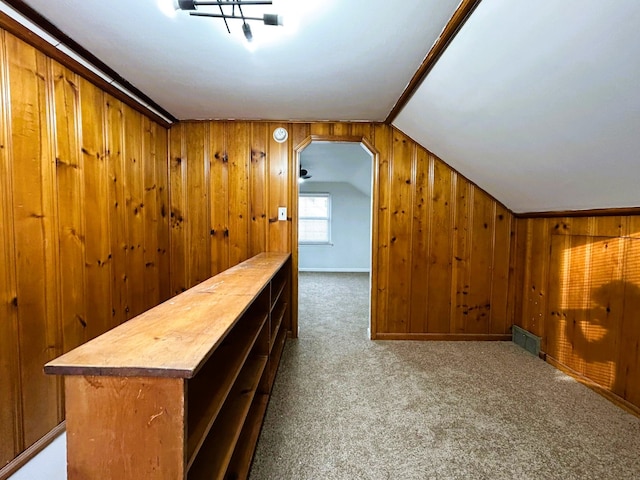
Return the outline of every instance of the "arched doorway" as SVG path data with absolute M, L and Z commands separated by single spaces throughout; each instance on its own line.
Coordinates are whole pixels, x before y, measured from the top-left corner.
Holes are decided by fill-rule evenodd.
M 376 325 L 376 310 L 377 290 L 375 286 L 377 282 L 377 252 L 374 246 L 374 240 L 377 235 L 378 191 L 377 193 L 378 177 L 379 153 L 365 137 L 344 137 L 311 135 L 294 148 L 295 158 L 295 175 L 291 175 L 291 189 L 294 199 L 292 203 L 292 224 L 293 228 L 292 249 L 292 308 L 293 312 L 298 312 L 298 296 L 300 255 L 299 254 L 299 215 L 298 200 L 300 193 L 299 174 L 301 167 L 301 160 L 304 150 L 312 144 L 331 143 L 329 144 L 343 143 L 359 144 L 370 157 L 371 161 L 371 203 L 370 207 L 371 219 L 368 250 L 370 251 L 369 260 L 370 283 L 369 290 L 369 325 L 368 330 L 369 338 L 374 338 L 377 330 Z M 297 314 L 293 316 L 292 332 L 295 339 L 297 338 L 299 329 Z

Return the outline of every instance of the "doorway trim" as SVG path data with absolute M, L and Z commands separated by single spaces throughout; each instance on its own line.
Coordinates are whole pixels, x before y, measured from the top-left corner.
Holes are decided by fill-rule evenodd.
M 299 280 L 298 269 L 299 254 L 298 249 L 298 203 L 299 191 L 298 174 L 300 167 L 300 158 L 302 153 L 312 142 L 343 143 L 358 143 L 370 153 L 372 160 L 372 174 L 371 241 L 370 278 L 370 305 L 369 338 L 373 340 L 377 334 L 377 274 L 378 256 L 377 241 L 379 200 L 378 196 L 379 174 L 379 159 L 380 155 L 369 139 L 364 136 L 309 135 L 294 148 L 295 159 L 294 170 L 290 176 L 292 197 L 291 202 L 292 240 L 292 281 L 291 302 L 292 316 L 291 334 L 292 338 L 298 338 L 298 284 Z

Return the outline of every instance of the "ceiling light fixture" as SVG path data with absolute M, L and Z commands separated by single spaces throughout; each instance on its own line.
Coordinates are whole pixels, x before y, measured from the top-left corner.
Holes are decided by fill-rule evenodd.
M 301 166 L 300 165 L 299 178 L 299 182 L 303 182 L 303 181 L 311 178 L 312 177 L 309 173 L 307 169 L 305 169 Z
M 251 28 L 247 21 L 261 21 L 266 25 L 279 26 L 283 26 L 283 19 L 281 15 L 264 13 L 262 17 L 250 16 L 244 16 L 243 7 L 248 7 L 260 5 L 272 5 L 274 2 L 267 0 L 174 0 L 174 6 L 176 10 L 188 11 L 191 16 L 219 18 L 223 19 L 228 32 L 231 33 L 227 19 L 232 19 L 241 20 L 243 33 L 247 41 L 251 42 L 253 38 Z M 205 7 L 217 7 L 220 13 L 197 11 L 200 6 Z

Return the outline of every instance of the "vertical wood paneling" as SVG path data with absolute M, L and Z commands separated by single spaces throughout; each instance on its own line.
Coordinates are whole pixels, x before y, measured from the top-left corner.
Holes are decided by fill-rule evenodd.
M 145 224 L 145 213 L 143 179 L 143 159 L 142 142 L 143 136 L 142 117 L 138 115 L 129 107 L 124 104 L 123 108 L 124 118 L 124 156 L 123 160 L 125 180 L 125 203 L 127 222 L 127 237 L 126 241 L 127 253 L 126 257 L 127 311 L 127 319 L 133 318 L 143 311 L 145 303 L 144 295 L 145 291 L 144 252 Z
M 433 333 L 449 333 L 450 327 L 451 297 L 447 294 L 451 291 L 453 237 L 452 232 L 452 173 L 450 169 L 434 156 L 430 156 L 430 166 L 429 181 L 431 185 L 431 197 L 428 203 L 432 211 L 430 220 L 429 233 L 429 268 L 427 308 L 428 312 L 428 324 L 425 331 Z
M 517 219 L 517 264 L 524 280 L 515 287 L 521 289 L 518 298 L 523 298 L 522 325 L 542 337 L 542 348 L 550 362 L 569 369 L 577 375 L 586 378 L 632 405 L 640 408 L 640 399 L 637 395 L 637 386 L 640 382 L 640 372 L 638 368 L 638 347 L 640 343 L 640 324 L 637 320 L 640 292 L 640 242 L 632 237 L 640 230 L 635 217 L 605 217 Z
M 186 164 L 183 160 L 183 144 L 186 140 L 185 136 L 186 124 L 178 124 L 171 128 L 169 136 L 169 153 L 170 157 L 169 166 L 170 210 L 170 266 L 171 294 L 174 295 L 187 289 L 188 281 L 188 259 L 187 228 L 185 224 L 187 214 L 186 207 L 186 190 L 187 186 L 186 169 Z
M 539 336 L 543 336 L 544 332 L 544 322 L 541 321 L 543 317 L 546 307 L 546 303 L 545 292 L 548 279 L 546 275 L 549 260 L 548 256 L 544 255 L 544 261 L 537 261 L 529 262 L 528 269 L 528 274 L 525 285 L 525 291 L 523 299 L 523 328 Z M 544 253 L 549 251 L 550 247 L 546 230 L 547 226 L 546 223 L 536 222 L 529 233 L 528 254 L 531 258 L 538 258 Z
M 416 155 L 412 185 L 414 198 L 413 203 L 411 250 L 411 259 L 410 266 L 411 270 L 410 315 L 408 332 L 418 333 L 427 331 L 428 325 L 428 310 L 427 301 L 429 293 L 429 269 L 430 265 L 429 258 L 429 249 L 432 230 L 431 225 L 432 210 L 430 200 L 433 188 L 431 164 L 428 152 L 420 148 Z
M 389 299 L 389 262 L 390 250 L 389 246 L 391 237 L 390 232 L 390 184 L 392 176 L 391 170 L 392 146 L 391 130 L 388 126 L 379 125 L 375 127 L 374 141 L 379 153 L 379 182 L 377 187 L 378 191 L 378 238 L 374 240 L 374 247 L 378 252 L 377 257 L 378 261 L 377 270 L 377 305 L 373 306 L 376 310 L 377 325 L 372 325 L 372 336 L 376 336 L 380 332 L 389 332 L 389 324 L 387 310 Z
M 209 186 L 209 177 L 210 169 L 207 149 L 208 133 L 208 124 L 201 122 L 193 122 L 185 125 L 187 133 L 185 143 L 186 151 L 183 160 L 186 164 L 187 185 L 186 198 L 186 236 L 188 271 L 187 289 L 188 288 L 210 277 L 210 239 Z
M 143 193 L 144 231 L 143 248 L 144 282 L 143 309 L 147 309 L 160 303 L 160 293 L 158 269 L 159 268 L 158 235 L 159 208 L 156 200 L 157 194 L 156 165 L 157 167 L 156 149 L 157 145 L 156 140 L 157 130 L 154 124 L 147 117 L 142 117 L 143 141 L 142 159 L 143 179 Z
M 155 151 L 156 189 L 157 217 L 158 221 L 156 226 L 158 247 L 158 280 L 159 284 L 160 302 L 170 298 L 171 294 L 170 267 L 170 219 L 169 186 L 169 173 L 168 134 L 166 129 L 156 124 L 152 124 L 155 131 Z
M 511 317 L 509 313 L 510 289 L 510 281 L 512 273 L 511 263 L 512 257 L 512 217 L 505 207 L 496 204 L 494 216 L 494 239 L 492 265 L 490 312 L 490 322 L 489 333 L 497 334 L 507 332 L 511 325 Z
M 128 317 L 128 297 L 127 258 L 129 249 L 128 244 L 128 222 L 126 192 L 126 174 L 124 166 L 124 132 L 122 126 L 124 121 L 123 104 L 115 99 L 107 98 L 105 103 L 107 136 L 107 156 L 109 176 L 109 203 L 110 227 L 111 277 L 111 308 L 112 321 L 114 325 L 122 324 Z
M 360 136 L 373 144 L 374 132 L 374 124 L 368 123 L 352 123 L 351 126 L 351 136 Z
M 625 261 L 623 269 L 623 281 L 621 286 L 624 292 L 624 309 L 621 315 L 619 327 L 619 347 L 614 358 L 617 364 L 614 392 L 634 405 L 640 408 L 640 321 L 638 317 L 640 310 L 640 239 L 637 238 L 640 229 L 632 229 L 633 234 L 636 238 L 626 239 L 625 244 Z
M 410 307 L 412 250 L 411 245 L 414 184 L 416 145 L 398 131 L 394 131 L 392 151 L 393 158 L 390 194 L 390 232 L 389 255 L 389 271 L 392 276 L 389 280 L 388 319 L 389 332 L 409 333 Z
M 30 446 L 58 423 L 57 397 L 58 399 L 57 379 L 43 376 L 42 365 L 56 356 L 58 349 L 57 271 L 55 271 L 54 246 L 57 239 L 55 211 L 48 191 L 54 183 L 51 166 L 51 134 L 48 122 L 46 79 L 48 73 L 47 60 L 42 54 L 7 35 L 6 42 L 9 63 L 11 144 L 13 157 L 20 160 L 12 162 L 14 220 L 18 318 L 20 345 L 22 420 L 24 432 L 24 447 Z
M 291 221 L 297 219 L 296 148 L 312 136 L 365 136 L 379 155 L 378 160 L 376 237 L 373 242 L 377 258 L 375 277 L 376 282 L 374 338 L 422 338 L 426 335 L 445 335 L 452 334 L 507 337 L 514 312 L 508 298 L 513 256 L 512 214 L 399 131 L 386 125 L 334 122 L 284 124 L 273 122 L 214 122 L 198 122 L 209 131 L 210 155 L 211 275 L 263 249 L 274 251 L 290 251 L 297 237 Z M 174 209 L 186 182 L 178 177 L 184 173 L 175 167 L 176 152 L 185 150 L 183 145 L 201 141 L 202 133 L 182 124 L 171 129 L 172 169 L 170 173 Z M 270 134 L 281 125 L 289 130 L 289 140 L 282 144 L 275 142 Z M 176 266 L 187 261 L 188 251 L 173 245 L 172 262 Z M 280 206 L 288 208 L 288 221 L 278 221 L 277 215 Z M 177 245 L 189 245 L 194 232 L 190 229 Z M 186 214 L 189 219 L 199 214 L 190 203 Z M 263 224 L 260 219 L 263 201 L 266 219 Z M 496 302 L 498 312 L 491 312 L 491 302 Z M 199 201 L 200 211 L 207 206 Z M 294 286 L 292 303 L 297 297 Z
M 0 208 L 0 466 L 7 464 L 23 447 L 22 424 L 22 405 L 20 399 L 20 384 L 19 347 L 16 281 L 12 191 L 10 137 L 10 112 L 7 112 L 9 92 L 9 86 L 5 48 L 5 34 L 0 29 Z
M 269 185 L 268 206 L 269 231 L 268 242 L 268 250 L 276 252 L 291 252 L 291 246 L 291 221 L 278 221 L 278 207 L 288 207 L 290 200 L 290 175 L 295 175 L 295 172 L 290 172 L 289 163 L 290 152 L 288 142 L 278 143 L 269 135 L 268 156 Z M 279 127 L 288 127 L 288 125 L 279 123 L 269 123 L 268 128 L 269 133 Z M 288 209 L 288 216 L 290 219 L 290 213 Z
M 455 173 L 453 180 L 453 184 L 455 191 L 455 211 L 453 236 L 454 238 L 453 251 L 451 295 L 452 302 L 451 309 L 451 333 L 465 333 L 466 319 L 469 305 L 468 300 L 470 286 L 469 276 L 470 266 L 469 260 L 471 235 L 470 226 L 473 220 L 472 202 L 471 196 L 472 186 L 463 178 Z
M 211 203 L 210 212 L 211 218 L 210 222 L 211 228 L 211 274 L 214 275 L 230 267 L 229 260 L 229 168 L 225 133 L 227 125 L 223 122 L 213 122 L 210 126 L 210 195 Z
M 250 124 L 243 122 L 235 122 L 229 124 L 228 139 L 229 195 L 229 221 L 230 267 L 247 259 L 249 251 L 249 173 L 251 157 L 251 148 L 250 137 L 251 129 Z M 285 199 L 283 206 L 287 204 Z
M 64 400 L 59 378 L 44 376 L 42 368 L 47 361 L 126 319 L 129 302 L 134 306 L 129 316 L 159 302 L 159 285 L 164 284 L 165 297 L 170 293 L 168 264 L 169 222 L 157 223 L 157 213 L 168 209 L 167 131 L 130 109 L 124 114 L 121 103 L 8 33 L 0 31 L 0 243 L 0 462 L 2 466 L 52 429 L 63 418 Z M 146 269 L 165 248 L 163 279 L 159 269 Z M 156 196 L 154 181 L 163 188 Z
M 56 178 L 58 194 L 59 242 L 59 260 L 62 267 L 59 272 L 59 287 L 60 291 L 63 350 L 67 351 L 86 341 L 84 323 L 87 317 L 85 302 L 85 244 L 83 170 L 82 159 L 78 142 L 79 90 L 77 76 L 54 63 L 53 68 L 53 82 L 55 106 L 55 130 L 56 134 L 55 145 Z
M 81 79 L 80 84 L 81 127 L 82 131 L 81 149 L 83 157 L 84 174 L 86 242 L 86 269 L 87 293 L 86 297 L 88 315 L 86 321 L 86 338 L 91 339 L 112 327 L 111 284 L 110 259 L 111 251 L 110 240 L 108 178 L 103 122 L 104 93 L 86 81 Z
M 267 203 L 267 197 L 266 144 L 269 133 L 265 123 L 253 123 L 251 126 L 251 149 L 249 177 L 249 200 L 250 216 L 249 249 L 248 256 L 251 257 L 259 253 L 266 251 L 266 235 L 268 223 L 266 207 Z
M 333 123 L 331 133 L 334 136 L 348 136 L 352 135 L 352 127 L 351 129 L 352 123 L 337 122 L 339 123 Z
M 466 302 L 468 306 L 463 313 L 466 318 L 465 333 L 489 334 L 489 327 L 491 312 L 492 277 L 494 260 L 493 253 L 493 248 L 495 236 L 495 203 L 490 200 L 485 193 L 472 186 L 472 206 L 473 212 L 471 228 L 471 246 L 469 254 L 469 271 L 467 275 L 469 288 Z M 508 260 L 508 252 L 504 253 L 504 257 Z
M 333 133 L 332 123 L 320 122 L 318 123 L 310 123 L 310 135 L 325 136 L 331 136 Z M 272 129 L 269 130 L 272 131 Z

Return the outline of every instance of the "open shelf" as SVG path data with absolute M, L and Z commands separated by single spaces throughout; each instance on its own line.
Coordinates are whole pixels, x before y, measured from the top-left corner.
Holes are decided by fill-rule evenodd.
M 254 399 L 243 429 L 237 443 L 236 448 L 231 460 L 225 476 L 225 480 L 229 480 L 244 479 L 248 476 L 254 451 L 256 446 L 269 399 L 268 394 L 257 394 Z
M 269 370 L 269 391 L 272 388 L 283 351 L 286 340 L 286 331 L 281 328 L 276 338 L 274 347 L 270 355 Z
M 50 362 L 45 367 L 46 373 L 64 375 L 68 440 L 67 459 L 69 478 L 99 478 L 173 480 L 199 480 L 247 478 L 291 318 L 290 254 L 265 252 L 220 273 Z
M 274 284 L 273 287 L 271 299 L 271 308 L 273 309 L 276 305 L 282 294 L 285 286 L 285 282 L 283 281 L 282 283 L 278 284 Z
M 283 319 L 287 308 L 287 304 L 281 301 L 274 309 L 271 315 L 271 326 L 270 343 L 269 347 L 271 352 L 275 344 L 277 336 L 281 328 Z
M 227 467 L 230 461 L 247 416 L 259 382 L 268 360 L 266 356 L 252 356 L 247 361 L 243 369 L 227 398 L 224 405 L 203 444 L 198 455 L 188 471 L 188 480 L 207 480 L 223 478 Z
M 216 418 L 256 340 L 267 319 L 267 314 L 258 315 L 248 312 L 238 323 L 234 329 L 217 349 L 198 374 L 192 379 L 188 381 L 188 402 L 189 408 L 187 426 L 187 449 L 188 467 L 192 463 Z

